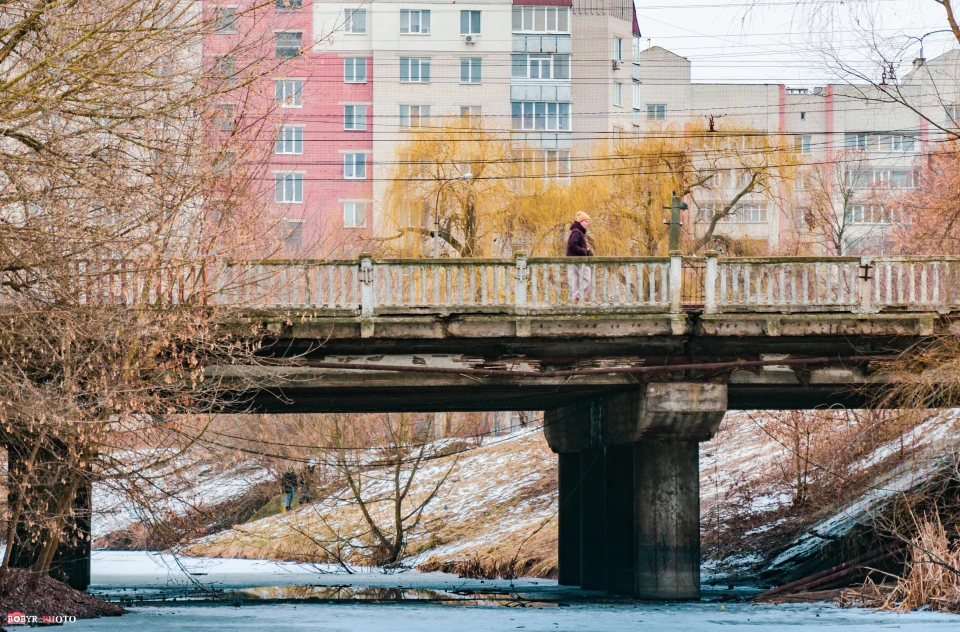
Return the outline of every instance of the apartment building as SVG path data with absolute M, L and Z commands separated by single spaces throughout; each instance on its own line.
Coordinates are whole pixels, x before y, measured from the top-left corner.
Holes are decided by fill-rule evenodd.
M 570 172 L 571 153 L 589 153 L 598 141 L 605 142 L 629 127 L 637 90 L 631 90 L 631 56 L 639 31 L 632 3 L 625 0 L 369 0 L 362 2 L 319 0 L 284 0 L 252 11 L 227 0 L 209 6 L 230 28 L 216 28 L 203 42 L 208 64 L 217 63 L 239 35 L 259 34 L 263 41 L 258 54 L 282 61 L 262 89 L 273 103 L 271 139 L 260 139 L 275 146 L 263 195 L 271 201 L 290 251 L 327 255 L 355 253 L 379 233 L 384 201 L 398 160 L 397 149 L 409 139 L 409 130 L 458 117 L 469 117 L 487 129 L 505 133 L 529 149 L 529 166 L 546 177 L 563 177 Z
M 242 104 L 228 104 L 228 110 L 233 117 L 264 116 L 267 123 L 258 129 L 259 138 L 250 139 L 255 159 L 262 159 L 261 146 L 270 148 L 262 189 L 263 203 L 273 210 L 279 234 L 289 255 L 320 251 L 333 255 L 354 251 L 368 241 L 372 234 L 369 225 L 373 197 L 372 180 L 373 129 L 371 117 L 374 71 L 371 52 L 362 40 L 350 40 L 354 45 L 339 51 L 322 50 L 329 33 L 315 26 L 310 6 L 302 0 L 277 0 L 274 6 L 264 8 L 246 3 L 207 4 L 216 17 L 215 26 L 203 41 L 204 64 L 222 64 L 226 54 L 231 68 L 252 64 L 255 57 L 263 60 L 262 67 L 270 69 L 269 76 L 252 85 Z
M 842 248 L 845 253 L 880 252 L 887 248 L 891 230 L 902 218 L 897 211 L 873 200 L 867 193 L 880 187 L 892 193 L 915 186 L 915 174 L 923 155 L 936 147 L 945 135 L 939 126 L 955 126 L 960 107 L 960 51 L 951 51 L 931 60 L 916 60 L 904 77 L 887 76 L 887 86 L 831 84 L 816 88 L 792 89 L 783 84 L 723 84 L 691 82 L 691 61 L 659 47 L 651 47 L 634 55 L 635 98 L 632 129 L 637 133 L 651 133 L 665 127 L 682 128 L 683 124 L 712 122 L 716 129 L 750 129 L 786 137 L 809 167 L 799 169 L 791 190 L 755 193 L 743 199 L 736 213 L 720 227 L 721 234 L 754 240 L 775 249 L 787 238 L 807 229 L 799 211 L 810 194 L 810 175 L 817 169 L 833 169 L 835 230 L 842 229 Z M 702 235 L 704 214 L 694 207 L 689 214 L 696 232 Z M 802 238 L 814 244 L 824 236 L 811 233 Z M 700 205 L 721 203 L 704 196 Z M 888 96 L 893 93 L 910 108 Z M 735 187 L 736 177 L 728 180 Z

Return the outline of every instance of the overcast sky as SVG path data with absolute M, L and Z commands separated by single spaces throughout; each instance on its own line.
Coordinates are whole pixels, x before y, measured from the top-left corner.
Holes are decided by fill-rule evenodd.
M 792 86 L 817 84 L 840 81 L 836 65 L 822 52 L 832 46 L 835 56 L 878 79 L 882 56 L 866 34 L 874 32 L 887 57 L 904 65 L 900 74 L 904 74 L 919 52 L 918 43 L 908 38 L 947 27 L 942 7 L 932 0 L 818 0 L 816 4 L 829 6 L 815 14 L 812 0 L 635 0 L 644 49 L 651 43 L 691 59 L 694 81 L 725 82 L 783 83 Z M 935 34 L 925 38 L 924 57 L 929 58 L 957 45 L 950 34 Z

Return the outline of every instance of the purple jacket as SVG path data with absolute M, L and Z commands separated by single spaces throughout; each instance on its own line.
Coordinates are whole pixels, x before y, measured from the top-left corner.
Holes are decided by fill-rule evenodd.
M 579 222 L 574 221 L 570 228 L 571 231 L 568 240 L 566 250 L 566 256 L 591 256 L 594 254 L 589 249 L 585 235 L 587 231 Z

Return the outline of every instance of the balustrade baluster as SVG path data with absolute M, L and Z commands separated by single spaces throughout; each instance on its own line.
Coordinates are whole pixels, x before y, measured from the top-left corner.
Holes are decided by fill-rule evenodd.
M 724 306 L 728 304 L 727 297 L 727 273 L 728 265 L 724 263 L 725 264 L 718 264 L 720 280 L 720 305 Z
M 910 304 L 912 305 L 917 302 L 917 269 L 914 263 L 909 264 L 908 273 L 910 276 Z
M 740 265 L 735 265 L 730 270 L 730 288 L 731 302 L 736 305 L 740 305 L 740 275 L 742 274 L 741 269 L 744 267 Z
M 940 304 L 939 287 L 941 265 L 937 262 L 932 262 L 930 265 L 933 279 L 932 298 L 932 305 L 937 306 Z
M 929 267 L 926 263 L 920 263 L 920 279 L 921 283 L 920 292 L 920 302 L 923 304 L 928 304 L 927 287 L 928 287 L 927 280 L 927 274 Z

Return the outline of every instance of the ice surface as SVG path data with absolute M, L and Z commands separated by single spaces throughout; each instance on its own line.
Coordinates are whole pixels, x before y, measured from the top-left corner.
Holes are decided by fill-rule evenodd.
M 288 585 L 360 585 L 374 587 L 428 588 L 441 590 L 506 589 L 511 585 L 511 580 L 484 580 L 464 579 L 448 573 L 408 571 L 386 573 L 378 569 L 368 569 L 352 574 L 343 573 L 337 566 L 239 559 L 184 557 L 141 551 L 94 551 L 92 558 L 91 592 L 114 595 L 124 590 L 128 596 L 135 588 L 137 594 L 154 595 L 161 589 L 170 595 L 198 585 L 211 589 L 234 589 L 244 587 Z M 539 587 L 556 587 L 556 581 L 532 578 L 514 580 L 513 585 L 526 588 Z
M 925 612 L 902 615 L 859 609 L 840 609 L 828 604 L 796 605 L 701 604 L 662 604 L 574 605 L 563 607 L 464 607 L 441 605 L 387 605 L 289 604 L 264 606 L 168 607 L 137 608 L 121 618 L 82 621 L 68 626 L 70 630 L 99 630 L 111 632 L 166 632 L 170 630 L 241 632 L 306 632 L 325 631 L 334 632 L 492 632 L 523 630 L 527 632 L 634 632 L 638 630 L 668 630 L 672 632 L 700 632 L 712 630 L 750 629 L 759 632 L 830 630 L 841 629 L 845 632 L 874 632 L 878 629 L 896 629 L 902 632 L 944 632 L 960 630 L 960 616 Z

